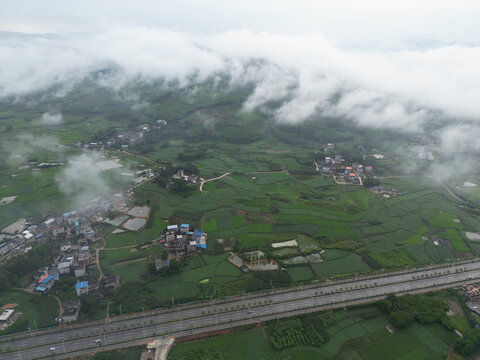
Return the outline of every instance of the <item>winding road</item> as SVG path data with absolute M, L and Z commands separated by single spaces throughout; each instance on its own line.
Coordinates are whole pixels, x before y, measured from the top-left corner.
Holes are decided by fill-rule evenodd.
M 204 183 L 217 180 L 229 175 L 230 173 L 228 172 L 220 176 L 210 179 L 202 181 L 199 188 L 202 193 L 203 191 L 203 187 Z

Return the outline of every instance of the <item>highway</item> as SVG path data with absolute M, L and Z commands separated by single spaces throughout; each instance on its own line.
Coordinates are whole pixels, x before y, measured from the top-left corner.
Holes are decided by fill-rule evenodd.
M 446 265 L 440 268 L 430 269 L 420 269 L 410 272 L 392 273 L 381 276 L 351 279 L 336 283 L 324 283 L 294 288 L 268 291 L 170 308 L 124 318 L 112 318 L 108 324 L 98 322 L 75 327 L 41 331 L 30 336 L 26 334 L 0 338 L 0 346 L 4 351 L 0 355 L 0 359 L 27 359 L 50 358 L 60 359 L 71 353 L 90 353 L 98 347 L 125 347 L 127 342 L 147 342 L 149 338 L 157 336 L 185 336 L 208 332 L 308 312 L 377 300 L 390 293 L 418 293 L 446 287 L 458 286 L 468 282 L 480 281 L 480 259 L 473 262 L 456 265 Z

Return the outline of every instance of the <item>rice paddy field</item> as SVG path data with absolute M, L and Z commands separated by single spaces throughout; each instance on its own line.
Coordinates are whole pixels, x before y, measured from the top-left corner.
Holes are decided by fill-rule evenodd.
M 440 360 L 445 358 L 457 336 L 454 331 L 450 331 L 438 324 L 426 325 L 415 323 L 406 329 L 398 329 L 389 324 L 389 319 L 374 306 L 370 306 L 317 313 L 310 316 L 316 317 L 323 325 L 326 333 L 323 338 L 327 339 L 319 346 L 305 345 L 295 345 L 279 350 L 275 350 L 267 331 L 260 329 L 244 331 L 238 331 L 204 340 L 187 343 L 181 343 L 174 346 L 168 357 L 169 360 L 179 360 L 186 359 L 197 351 L 203 351 L 210 352 L 211 358 L 228 360 L 241 359 L 278 359 L 282 360 L 333 359 L 350 360 L 354 359 L 363 360 L 383 360 L 387 357 L 396 360 L 404 359 L 415 360 L 436 359 Z M 290 336 L 294 336 L 292 331 L 301 324 L 296 318 L 290 318 L 271 322 L 271 326 L 277 328 L 288 327 Z M 298 331 L 294 341 L 301 339 Z
M 382 182 L 384 188 L 394 188 L 404 195 L 391 198 L 385 198 L 362 187 L 335 185 L 330 178 L 317 175 L 295 175 L 287 172 L 273 173 L 247 173 L 244 168 L 245 173 L 227 176 L 216 181 L 214 191 L 199 192 L 186 198 L 176 196 L 152 183 L 146 184 L 139 189 L 148 197 L 158 199 L 161 214 L 166 218 L 175 217 L 182 221 L 201 226 L 208 234 L 208 242 L 211 247 L 217 239 L 227 240 L 233 250 L 238 253 L 255 250 L 270 251 L 274 257 L 280 259 L 315 251 L 327 250 L 325 262 L 329 263 L 328 250 L 339 249 L 358 255 L 359 262 L 354 259 L 353 271 L 399 268 L 449 261 L 474 255 L 477 251 L 466 238 L 465 231 L 476 232 L 480 227 L 480 221 L 475 217 L 461 210 L 455 200 L 447 194 L 439 184 L 430 178 L 420 177 L 391 178 Z M 288 251 L 272 249 L 271 243 L 299 239 L 306 245 Z M 330 262 L 334 267 L 333 273 L 344 273 L 350 270 Z M 203 166 L 208 166 L 204 159 Z
M 187 223 L 208 233 L 207 251 L 188 261 L 181 274 L 166 278 L 149 282 L 156 295 L 165 302 L 172 298 L 182 301 L 228 295 L 268 288 L 272 279 L 273 286 L 282 286 L 397 269 L 408 268 L 474 256 L 480 251 L 464 233 L 480 231 L 480 220 L 461 209 L 456 201 L 435 180 L 425 177 L 403 177 L 382 179 L 382 185 L 387 189 L 396 189 L 402 196 L 386 198 L 363 187 L 336 184 L 328 177 L 317 175 L 295 175 L 287 171 L 273 172 L 248 169 L 246 163 L 237 158 L 236 163 L 243 166 L 243 173 L 234 173 L 213 182 L 201 192 L 196 192 L 186 197 L 179 196 L 152 182 L 146 183 L 137 189 L 156 209 L 153 225 L 138 232 L 128 232 L 107 236 L 106 249 L 102 251 L 102 266 L 105 272 L 123 276 L 130 281 L 140 279 L 148 265 L 163 252 L 161 246 L 141 248 L 157 237 L 168 224 Z M 269 272 L 244 273 L 226 260 L 230 253 L 242 254 L 259 249 L 277 261 L 282 269 L 273 274 Z M 295 240 L 296 246 L 274 248 L 271 244 Z M 202 163 L 201 174 L 207 178 L 209 163 L 205 158 Z M 313 253 L 319 261 L 312 263 L 301 259 Z M 219 165 L 215 162 L 210 170 L 217 172 Z M 223 248 L 224 254 L 212 255 Z M 290 262 L 294 257 L 299 263 Z
M 85 153 L 75 148 L 75 142 L 106 141 L 142 124 L 149 123 L 153 129 L 135 144 L 130 143 L 128 153 L 118 152 L 116 147 L 106 149 L 107 155 L 117 156 L 127 171 L 143 167 L 157 170 L 165 166 L 194 169 L 205 180 L 229 174 L 187 194 L 176 193 L 153 181 L 137 186 L 133 200 L 156 209 L 142 230 L 112 234 L 114 226 L 102 226 L 99 230 L 105 238 L 105 247 L 99 252 L 102 272 L 120 276 L 122 282 L 142 282 L 148 285 L 155 297 L 165 303 L 190 301 L 309 282 L 450 261 L 480 255 L 480 244 L 466 237 L 466 232 L 480 234 L 480 219 L 467 205 L 480 199 L 478 187 L 465 187 L 463 182 L 451 181 L 448 186 L 465 201 L 452 197 L 441 182 L 426 176 L 404 176 L 399 169 L 402 162 L 412 163 L 412 159 L 396 159 L 393 150 L 415 140 L 412 135 L 392 134 L 376 129 L 361 129 L 340 120 L 315 119 L 294 126 L 279 124 L 261 112 L 245 113 L 242 107 L 252 89 L 245 88 L 231 89 L 227 84 L 207 82 L 196 85 L 194 91 L 137 84 L 131 89 L 146 106 L 140 110 L 130 93 L 114 92 L 95 84 L 78 84 L 63 98 L 47 94 L 32 107 L 11 103 L 2 104 L 0 128 L 0 198 L 18 196 L 13 202 L 0 204 L 0 230 L 21 218 L 35 223 L 75 207 L 75 191 L 70 192 L 61 186 L 66 165 L 70 159 Z M 167 225 L 187 223 L 208 233 L 207 250 L 185 261 L 180 272 L 164 277 L 147 277 L 154 260 L 165 255 L 165 250 L 155 242 Z M 401 196 L 387 198 L 360 186 L 336 184 L 332 177 L 315 172 L 313 158 L 325 156 L 324 145 L 335 142 L 335 153 L 344 155 L 347 162 L 357 161 L 372 165 L 380 183 L 387 190 L 395 189 Z M 277 263 L 279 270 L 242 272 L 226 260 L 233 253 L 246 259 L 246 253 L 258 250 Z M 115 178 L 117 169 L 105 171 L 105 187 L 114 194 L 132 186 Z M 57 126 L 39 126 L 38 119 L 51 108 L 62 110 L 63 122 Z M 386 154 L 389 160 L 377 161 L 370 156 L 363 159 L 359 146 Z M 167 126 L 153 130 L 158 118 L 169 120 Z M 39 162 L 60 162 L 60 166 L 37 168 Z M 296 245 L 275 248 L 271 244 L 294 241 Z M 480 184 L 480 180 L 473 176 L 468 181 Z M 213 120 L 209 126 L 204 123 L 207 118 Z M 314 261 L 305 261 L 309 255 Z

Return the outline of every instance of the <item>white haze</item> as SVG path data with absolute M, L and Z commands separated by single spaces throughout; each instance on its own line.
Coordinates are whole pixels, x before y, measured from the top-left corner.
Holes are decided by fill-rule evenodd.
M 283 104 L 275 113 L 280 122 L 301 122 L 320 110 L 327 114 L 349 118 L 361 125 L 392 128 L 408 131 L 422 129 L 423 124 L 431 118 L 432 111 L 442 116 L 477 120 L 480 116 L 480 66 L 480 47 L 456 45 L 420 50 L 364 50 L 346 49 L 318 34 L 293 35 L 234 31 L 211 35 L 196 35 L 155 28 L 116 26 L 97 34 L 20 37 L 14 34 L 3 34 L 0 39 L 0 97 L 18 97 L 59 84 L 70 87 L 93 71 L 113 67 L 120 69 L 116 76 L 103 78 L 103 84 L 118 88 L 124 85 L 128 80 L 139 76 L 146 81 L 159 78 L 178 80 L 185 84 L 193 79 L 200 81 L 226 72 L 231 76 L 232 86 L 253 82 L 256 88 L 244 105 L 247 112 L 261 106 L 272 100 L 284 100 Z M 336 104 L 332 105 L 331 98 L 339 93 L 343 94 Z M 252 59 L 261 60 L 252 66 Z
M 102 175 L 103 170 L 98 164 L 102 159 L 100 154 L 94 152 L 90 152 L 75 156 L 70 158 L 67 164 L 57 176 L 56 179 L 59 185 L 59 189 L 68 196 L 71 200 L 74 208 L 83 208 L 92 200 L 100 195 L 108 195 L 113 191 L 108 185 Z
M 40 121 L 41 124 L 50 126 L 51 125 L 58 125 L 62 123 L 63 122 L 63 118 L 61 113 L 55 112 L 46 112 L 41 116 Z

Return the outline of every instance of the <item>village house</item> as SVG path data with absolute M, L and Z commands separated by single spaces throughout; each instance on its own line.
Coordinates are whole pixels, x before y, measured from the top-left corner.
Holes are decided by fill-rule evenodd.
M 480 297 L 480 286 L 476 285 L 467 285 L 462 287 L 463 292 L 468 299 L 468 300 L 479 299 Z
M 50 228 L 52 228 L 55 224 L 55 219 L 53 218 L 49 218 L 49 219 L 43 222 L 44 226 L 49 229 Z
M 155 267 L 157 271 L 165 267 L 167 267 L 171 264 L 170 263 L 168 260 L 156 259 L 155 262 Z
M 11 250 L 10 243 L 7 243 L 5 242 L 0 244 L 0 256 L 2 256 L 8 254 Z
M 73 256 L 64 256 L 58 264 L 58 266 L 57 267 L 60 274 L 67 274 L 71 272 L 72 265 L 73 261 Z
M 51 275 L 45 275 L 37 282 L 38 286 L 35 288 L 35 292 L 36 291 L 43 293 L 47 292 L 54 284 L 55 282 L 55 277 Z
M 342 163 L 344 160 L 342 155 L 335 155 L 334 159 L 334 163 L 337 165 Z
M 70 322 L 77 321 L 78 319 L 79 312 L 81 307 L 81 301 L 78 299 L 73 300 L 67 301 L 62 304 L 64 310 L 62 315 L 60 319 L 60 322 Z
M 76 283 L 75 287 L 77 294 L 77 296 L 79 296 L 83 294 L 88 294 L 89 288 L 89 286 L 88 281 L 82 281 Z
M 80 250 L 77 254 L 77 262 L 84 262 L 88 264 L 90 263 L 91 259 L 91 254 L 89 250 L 89 246 L 82 246 Z
M 54 237 L 58 239 L 65 239 L 67 234 L 66 228 L 63 226 L 53 226 L 52 231 L 53 238 Z
M 0 315 L 0 331 L 4 330 L 15 323 L 15 322 L 22 314 L 22 312 L 17 312 L 13 309 L 5 309 Z
M 70 242 L 66 243 L 68 244 L 64 244 L 60 246 L 60 251 L 63 252 L 67 252 L 71 250 L 72 248 L 72 246 Z
M 117 289 L 120 285 L 120 278 L 117 276 L 111 275 L 102 279 L 101 285 L 100 285 L 102 289 Z
M 162 236 L 160 242 L 172 252 L 174 252 L 176 257 L 182 257 L 187 254 L 188 255 L 196 253 L 200 249 L 206 249 L 207 245 L 206 244 L 207 234 L 200 230 L 190 231 L 190 224 L 182 224 L 179 229 L 178 225 L 169 225 Z
M 86 266 L 85 262 L 80 262 L 82 263 L 77 263 L 73 266 L 75 277 L 77 278 L 85 276 L 86 272 Z

